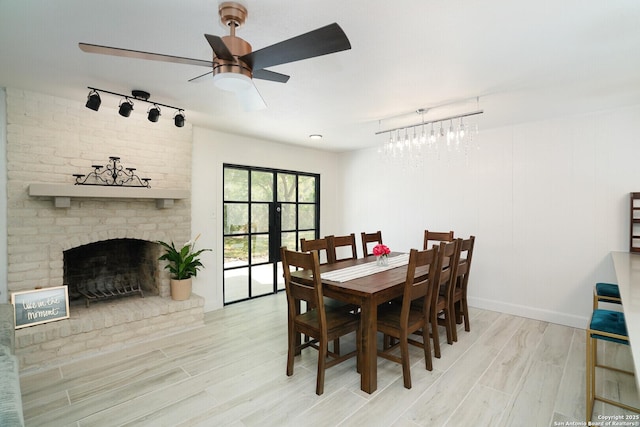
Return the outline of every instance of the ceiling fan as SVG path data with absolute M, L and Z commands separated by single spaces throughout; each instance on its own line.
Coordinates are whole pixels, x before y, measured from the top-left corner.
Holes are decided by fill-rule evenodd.
M 188 58 L 85 43 L 79 43 L 79 47 L 84 52 L 209 67 L 212 70 L 188 81 L 201 81 L 203 77 L 213 73 L 214 84 L 221 89 L 234 92 L 245 110 L 252 111 L 267 107 L 253 82 L 253 78 L 283 83 L 289 81 L 289 76 L 268 70 L 265 68 L 351 49 L 349 39 L 338 24 L 334 23 L 255 51 L 248 42 L 235 35 L 236 28 L 244 24 L 247 16 L 247 9 L 241 4 L 234 2 L 224 2 L 219 5 L 219 14 L 222 23 L 230 28 L 230 35 L 222 37 L 208 34 L 204 34 L 213 51 L 213 61 Z

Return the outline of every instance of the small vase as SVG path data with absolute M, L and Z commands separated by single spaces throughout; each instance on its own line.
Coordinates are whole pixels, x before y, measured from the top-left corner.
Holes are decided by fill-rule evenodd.
M 179 301 L 186 300 L 190 298 L 192 290 L 192 278 L 179 280 L 179 279 L 170 279 L 171 295 L 172 299 Z
M 377 256 L 377 258 L 376 262 L 378 266 L 387 266 L 388 264 L 388 256 L 386 255 L 380 255 L 382 256 Z

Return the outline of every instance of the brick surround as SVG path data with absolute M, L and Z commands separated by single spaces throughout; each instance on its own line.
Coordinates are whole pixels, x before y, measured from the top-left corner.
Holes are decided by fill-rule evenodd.
M 12 292 L 63 284 L 63 251 L 80 246 L 109 239 L 171 240 L 182 243 L 191 238 L 191 199 L 177 200 L 171 209 L 157 209 L 154 200 L 131 199 L 72 198 L 70 208 L 56 208 L 49 197 L 29 197 L 27 190 L 30 183 L 73 184 L 72 173 L 90 173 L 92 164 L 105 164 L 110 156 L 120 156 L 124 167 L 135 167 L 140 174 L 151 179 L 152 188 L 189 190 L 191 186 L 192 129 L 188 123 L 182 128 L 176 128 L 170 118 L 162 118 L 156 123 L 147 122 L 144 106 L 138 106 L 128 119 L 117 114 L 117 99 L 105 96 L 100 110 L 95 112 L 84 107 L 84 100 L 67 100 L 15 89 L 7 89 L 7 176 L 8 291 Z M 197 296 L 186 302 L 172 302 L 169 297 L 168 274 L 162 274 L 159 297 L 133 302 L 116 301 L 103 303 L 100 313 L 111 307 L 114 315 L 93 316 L 76 307 L 70 308 L 71 319 L 17 330 L 17 352 L 23 368 L 63 360 L 73 354 L 82 354 L 89 350 L 112 347 L 164 330 L 175 330 L 176 326 L 201 323 L 203 316 L 203 300 Z M 73 331 L 85 336 L 85 343 L 77 344 L 81 337 L 68 338 Z M 158 319 L 152 321 L 138 310 L 157 314 Z M 183 310 L 185 314 L 176 316 L 176 322 L 169 320 L 171 314 Z M 120 320 L 128 316 L 130 321 L 125 328 Z M 133 312 L 124 316 L 119 305 Z M 154 299 L 154 308 L 141 307 Z M 115 332 L 119 328 L 127 329 L 126 333 Z M 47 354 L 46 358 L 34 354 Z

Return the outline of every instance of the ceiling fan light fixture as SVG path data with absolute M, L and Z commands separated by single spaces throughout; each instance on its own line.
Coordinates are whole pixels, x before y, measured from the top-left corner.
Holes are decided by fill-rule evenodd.
M 119 114 L 124 117 L 129 117 L 133 108 L 133 102 L 128 98 L 126 98 L 121 101 L 119 108 Z
M 213 78 L 215 85 L 220 89 L 236 93 L 249 89 L 253 84 L 251 78 L 243 74 L 236 73 L 230 72 L 215 74 Z
M 87 98 L 86 107 L 94 111 L 98 111 L 101 104 L 101 99 L 98 93 L 94 90 L 91 90 Z
M 151 122 L 157 122 L 159 118 L 160 114 L 161 116 L 160 107 L 154 103 L 153 107 L 148 110 L 148 120 Z

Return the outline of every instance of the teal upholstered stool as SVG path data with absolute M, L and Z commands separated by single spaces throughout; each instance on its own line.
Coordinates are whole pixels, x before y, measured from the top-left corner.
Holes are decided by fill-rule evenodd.
M 597 340 L 604 340 L 621 344 L 628 345 L 629 342 L 625 320 L 624 313 L 610 310 L 597 309 L 594 310 L 588 327 L 586 331 L 587 336 L 586 343 L 586 417 L 587 421 L 591 421 L 593 406 L 596 400 L 635 412 L 640 413 L 640 409 L 596 395 L 596 380 L 595 376 L 597 367 L 627 374 L 634 375 L 632 372 L 609 366 L 598 364 L 597 359 Z
M 621 304 L 621 299 L 618 284 L 606 283 L 601 282 L 596 284 L 594 288 L 593 303 L 593 308 L 594 310 L 598 309 L 599 302 L 605 302 L 612 303 Z

